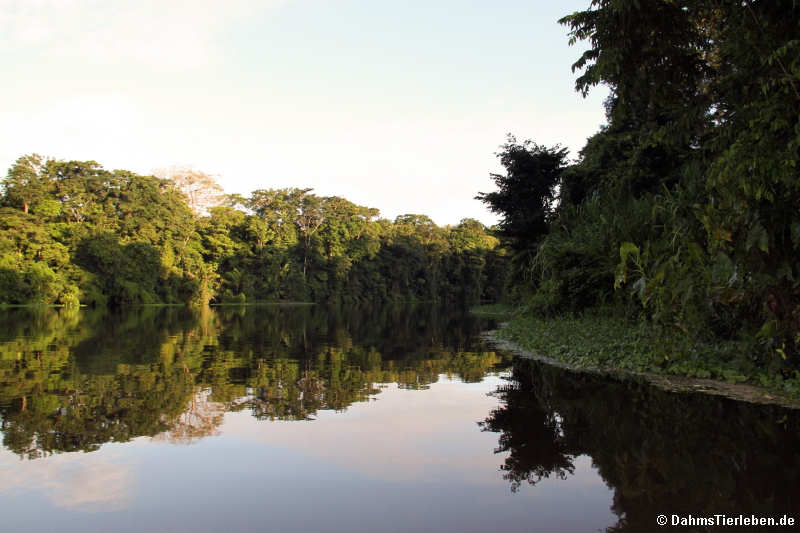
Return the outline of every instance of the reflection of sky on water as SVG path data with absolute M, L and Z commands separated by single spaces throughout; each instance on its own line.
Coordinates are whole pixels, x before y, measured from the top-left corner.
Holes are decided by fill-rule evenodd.
M 252 425 L 246 413 L 229 414 L 225 426 L 225 436 L 249 443 L 262 443 L 297 451 L 313 458 L 328 461 L 343 468 L 351 469 L 366 477 L 389 481 L 435 482 L 444 479 L 455 481 L 482 484 L 491 481 L 473 474 L 478 467 L 497 468 L 497 457 L 485 451 L 496 445 L 497 435 L 480 433 L 476 425 L 497 404 L 496 400 L 478 391 L 500 384 L 500 379 L 490 377 L 479 387 L 443 379 L 426 391 L 401 390 L 394 383 L 381 391 L 373 402 L 352 404 L 344 413 L 321 411 L 313 423 L 280 422 L 268 425 Z M 463 446 L 470 439 L 474 441 L 475 446 Z M 471 388 L 475 394 L 465 394 Z M 471 469 L 463 468 L 465 464 L 471 465 Z
M 31 461 L 23 461 L 17 456 L 5 450 L 0 451 L 0 498 L 4 499 L 19 496 L 31 495 L 48 500 L 54 507 L 84 512 L 113 511 L 127 507 L 131 500 L 131 487 L 134 481 L 131 465 L 125 458 L 118 445 L 111 445 L 96 453 L 88 454 L 79 453 L 55 455 Z
M 344 412 L 320 411 L 313 422 L 269 422 L 255 420 L 248 412 L 226 413 L 220 435 L 197 440 L 190 446 L 176 446 L 164 439 L 140 438 L 126 444 L 105 444 L 99 452 L 64 454 L 26 462 L 4 451 L 0 458 L 0 510 L 7 524 L 29 531 L 74 531 L 489 531 L 586 531 L 616 522 L 610 509 L 612 494 L 585 456 L 575 460 L 575 475 L 564 481 L 551 478 L 513 494 L 499 469 L 506 454 L 493 454 L 499 434 L 480 431 L 478 425 L 499 402 L 486 394 L 503 382 L 500 377 L 489 377 L 476 385 L 443 378 L 425 391 L 408 391 L 389 385 L 370 402 L 353 404 Z

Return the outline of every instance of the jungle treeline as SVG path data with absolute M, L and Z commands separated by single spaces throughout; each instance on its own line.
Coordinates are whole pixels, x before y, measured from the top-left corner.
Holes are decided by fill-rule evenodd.
M 493 176 L 498 189 L 477 196 L 502 217 L 501 236 L 513 247 L 515 301 L 534 316 L 581 315 L 598 311 L 652 324 L 666 339 L 681 337 L 707 343 L 732 340 L 749 342 L 739 356 L 787 377 L 796 376 L 800 348 L 800 4 L 787 0 L 640 0 L 593 0 L 587 9 L 561 18 L 574 43 L 588 46 L 572 66 L 578 91 L 585 94 L 600 84 L 611 91 L 605 104 L 607 124 L 587 140 L 576 161 L 569 161 L 567 150 L 509 138 L 499 153 L 507 174 Z
M 151 177 L 120 170 L 108 171 L 95 161 L 63 161 L 29 154 L 18 159 L 3 182 L 0 200 L 0 304 L 43 304 L 117 306 L 132 304 L 279 301 L 352 302 L 367 301 L 446 301 L 470 303 L 501 298 L 508 264 L 497 240 L 478 220 L 466 219 L 454 227 L 439 227 L 425 215 L 402 215 L 391 221 L 379 217 L 379 210 L 360 206 L 343 198 L 315 196 L 309 188 L 258 189 L 249 196 L 224 195 L 212 177 L 192 169 L 172 169 Z
M 319 197 L 307 189 L 265 189 L 208 202 L 216 187 L 202 173 L 157 177 L 106 170 L 93 161 L 59 161 L 32 155 L 19 158 L 3 182 L 0 212 L 0 303 L 41 303 L 119 305 L 131 303 L 278 300 L 342 301 L 433 300 L 473 303 L 510 297 L 533 315 L 550 316 L 601 311 L 652 324 L 664 337 L 711 343 L 727 340 L 748 343 L 739 355 L 749 364 L 789 377 L 800 377 L 800 175 L 800 5 L 791 0 L 593 0 L 587 9 L 562 18 L 572 40 L 589 46 L 572 66 L 578 91 L 585 94 L 600 84 L 611 89 L 606 104 L 607 124 L 589 139 L 573 162 L 565 149 L 509 137 L 498 154 L 506 173 L 491 175 L 498 189 L 477 196 L 502 218 L 495 233 L 472 219 L 443 229 L 421 214 L 381 220 L 378 212 L 337 197 Z

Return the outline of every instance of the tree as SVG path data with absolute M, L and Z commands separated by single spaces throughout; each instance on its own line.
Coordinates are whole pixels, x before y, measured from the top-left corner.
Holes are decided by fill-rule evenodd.
M 43 174 L 47 160 L 36 154 L 31 154 L 17 159 L 15 163 L 9 170 L 6 178 L 3 183 L 4 200 L 3 205 L 20 208 L 27 214 L 31 205 L 46 198 L 48 190 L 47 181 Z
M 488 233 L 484 225 L 477 220 L 469 218 L 465 218 L 454 228 L 450 232 L 449 238 L 451 246 L 454 252 L 459 253 L 471 250 L 490 250 L 494 248 L 498 245 L 498 239 Z
M 309 257 L 311 250 L 311 242 L 312 238 L 325 220 L 324 200 L 314 195 L 303 194 L 299 199 L 299 207 L 295 222 L 303 238 L 303 278 L 306 279 Z
M 480 192 L 475 198 L 488 205 L 491 211 L 502 216 L 499 226 L 501 235 L 509 239 L 512 246 L 518 250 L 535 250 L 538 243 L 548 231 L 548 225 L 553 213 L 557 196 L 557 185 L 566 166 L 568 150 L 557 145 L 551 149 L 528 140 L 519 144 L 514 136 L 509 134 L 506 142 L 497 154 L 506 171 L 506 175 L 491 174 L 492 179 L 500 190 L 487 193 Z
M 218 184 L 213 176 L 189 167 L 174 166 L 167 169 L 158 169 L 153 174 L 162 179 L 170 180 L 178 191 L 184 195 L 189 206 L 196 215 L 201 215 L 207 213 L 208 209 L 221 205 L 224 201 L 224 193 L 222 187 Z
M 121 170 L 107 171 L 95 161 L 61 161 L 33 155 L 20 158 L 4 180 L 0 206 L 0 260 L 0 303 L 52 303 L 93 305 L 167 302 L 202 303 L 209 301 L 275 300 L 355 301 L 393 299 L 462 299 L 464 282 L 470 285 L 470 295 L 480 295 L 486 273 L 484 252 L 494 244 L 478 221 L 470 221 L 457 228 L 439 227 L 425 215 L 404 215 L 394 222 L 376 219 L 379 210 L 361 206 L 339 197 L 318 197 L 309 188 L 258 189 L 247 198 L 233 195 L 225 197 L 225 206 L 215 206 L 218 187 L 210 176 L 192 170 L 175 168 L 159 173 L 170 180 Z M 457 241 L 463 256 L 450 261 Z
M 638 201 L 637 240 L 615 230 L 616 250 L 626 241 L 641 251 L 642 267 L 637 280 L 639 298 L 654 314 L 686 331 L 688 322 L 701 331 L 733 336 L 751 328 L 765 346 L 775 346 L 781 354 L 800 352 L 800 272 L 796 258 L 800 248 L 800 82 L 800 6 L 794 1 L 643 0 L 638 2 L 594 0 L 589 9 L 565 17 L 560 21 L 571 29 L 573 41 L 588 40 L 589 48 L 572 67 L 583 71 L 575 85 L 584 95 L 592 86 L 603 83 L 612 89 L 608 107 L 609 125 L 588 149 L 578 172 L 568 175 L 569 200 L 579 200 L 588 188 L 612 198 L 599 220 L 623 206 L 627 214 Z M 591 164 L 590 159 L 607 159 L 599 165 Z

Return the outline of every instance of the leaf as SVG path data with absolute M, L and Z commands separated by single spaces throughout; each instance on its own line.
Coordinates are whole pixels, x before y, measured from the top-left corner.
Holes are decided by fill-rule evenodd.
M 719 252 L 712 267 L 712 282 L 719 284 L 727 283 L 735 273 L 735 265 L 727 254 Z
M 620 263 L 616 266 L 614 274 L 615 274 L 614 288 L 618 289 L 627 281 L 627 261 L 629 256 L 633 255 L 636 263 L 639 259 L 639 248 L 631 242 L 623 242 L 620 246 L 619 252 L 620 254 Z
M 639 248 L 631 242 L 623 242 L 620 246 L 619 252 L 621 261 L 625 263 L 630 255 L 634 255 L 636 260 L 638 260 L 640 252 Z
M 774 320 L 767 320 L 762 326 L 756 335 L 756 338 L 764 340 L 767 340 L 773 337 L 777 329 L 777 322 Z
M 625 267 L 625 263 L 620 262 L 617 266 L 614 273 L 615 278 L 614 283 L 614 290 L 619 289 L 625 283 L 626 279 L 626 274 L 627 270 Z
M 637 295 L 644 305 L 645 294 L 646 286 L 646 282 L 645 278 L 638 278 L 632 287 L 633 292 Z
M 745 247 L 747 251 L 750 251 L 756 244 L 760 250 L 766 253 L 770 252 L 768 247 L 769 239 L 768 234 L 764 227 L 759 222 L 751 228 L 748 233 Z

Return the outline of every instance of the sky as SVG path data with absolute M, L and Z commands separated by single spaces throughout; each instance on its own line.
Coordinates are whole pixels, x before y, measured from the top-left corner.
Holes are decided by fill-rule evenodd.
M 0 60 L 4 81 L 0 86 L 0 176 L 22 155 L 34 153 L 66 160 L 95 160 L 108 169 L 124 169 L 146 174 L 172 165 L 189 166 L 215 176 L 226 192 L 245 194 L 259 188 L 310 187 L 320 196 L 341 196 L 360 205 L 378 208 L 386 219 L 408 213 L 427 214 L 439 225 L 454 224 L 469 216 L 491 226 L 498 218 L 473 196 L 495 189 L 488 174 L 502 172 L 495 154 L 508 133 L 548 146 L 562 144 L 574 156 L 604 121 L 602 102 L 608 92 L 600 87 L 584 98 L 574 90 L 575 76 L 570 67 L 583 50 L 582 45 L 568 46 L 567 29 L 556 22 L 562 16 L 587 7 L 590 1 L 484 0 L 193 0 L 188 2 L 164 0 L 0 0 Z

